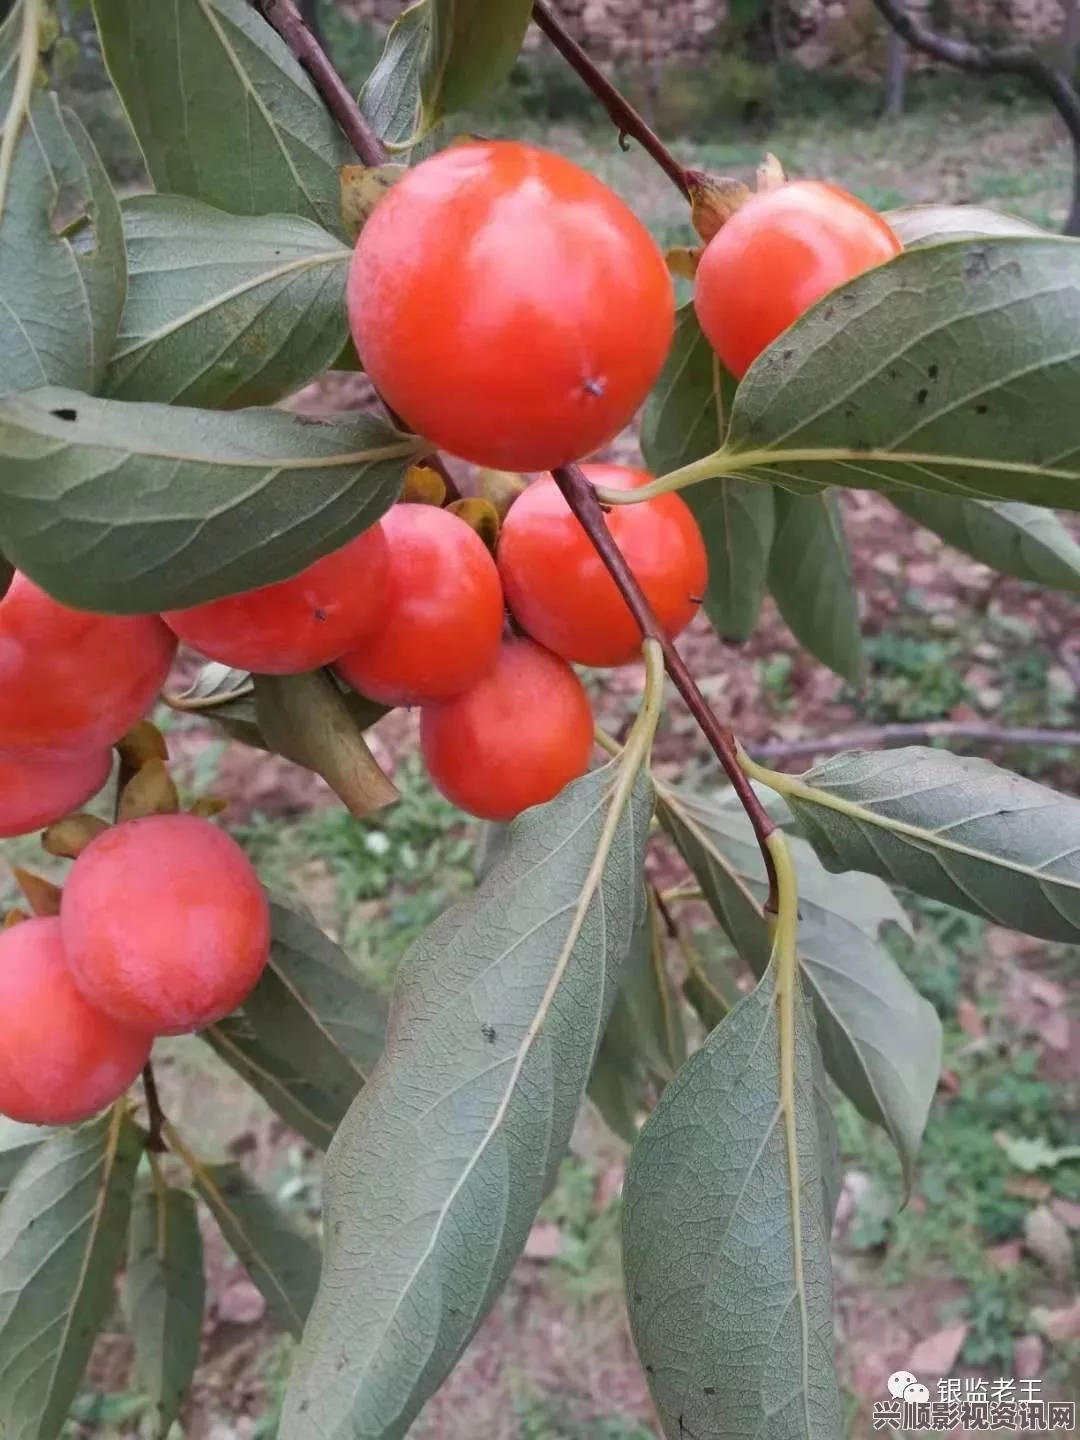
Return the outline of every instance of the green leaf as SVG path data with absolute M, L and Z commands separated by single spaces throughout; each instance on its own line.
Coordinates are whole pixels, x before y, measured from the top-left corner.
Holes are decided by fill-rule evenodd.
M 36 38 L 24 25 L 28 11 L 20 0 L 0 27 L 0 396 L 51 384 L 94 389 L 103 374 L 124 301 L 126 270 L 119 207 L 101 161 L 76 115 L 62 109 L 55 95 L 20 85 L 20 57 L 24 52 L 32 81 L 38 65 Z
M 140 1133 L 121 1105 L 77 1129 L 59 1131 L 37 1148 L 18 1174 L 0 1209 L 0 1432 L 6 1440 L 53 1440 L 60 1432 L 83 1375 L 97 1331 L 115 1304 L 114 1274 L 121 1259 L 137 1165 L 141 1151 Z
M 1006 215 L 985 207 L 970 205 L 955 206 L 928 204 L 912 206 L 887 212 L 883 215 L 906 249 L 949 240 L 997 235 L 1036 235 L 1045 233 L 1036 226 L 1011 215 Z
M 194 1196 L 181 1190 L 149 1188 L 137 1195 L 132 1212 L 127 1265 L 122 1294 L 125 1323 L 134 1344 L 136 1376 L 141 1390 L 150 1398 L 156 1413 L 158 1435 L 166 1435 L 188 1391 L 199 1359 L 205 1288 L 202 1242 Z
M 326 1276 L 297 1356 L 282 1419 L 281 1440 L 305 1437 L 403 1436 L 423 1403 L 447 1375 L 509 1276 L 568 1143 L 631 941 L 651 805 L 649 784 L 614 762 L 572 784 L 551 803 L 525 812 L 513 825 L 506 847 L 474 894 L 448 910 L 412 948 L 399 976 L 383 1058 L 347 1116 L 329 1152 L 325 1183 Z
M 799 642 L 823 663 L 857 687 L 865 677 L 865 663 L 858 603 L 848 546 L 837 496 L 830 492 L 804 496 L 779 490 L 776 495 L 776 531 L 769 562 L 769 586 L 781 615 Z
M 908 747 L 881 753 L 843 752 L 798 777 L 782 777 L 782 792 L 807 838 L 829 870 L 861 870 L 1006 926 L 1042 938 L 1075 944 L 1080 936 L 1080 802 L 982 760 L 924 747 Z
M 632 1146 L 636 1137 L 644 1089 L 650 1078 L 660 1089 L 686 1057 L 685 1037 L 676 999 L 665 966 L 664 948 L 654 905 L 643 898 L 616 996 L 588 1083 L 587 1093 L 612 1131 Z
M 272 903 L 272 948 L 266 971 L 241 1011 L 207 1030 L 202 1037 L 297 1131 L 318 1148 L 325 1149 L 381 1053 L 385 1031 L 385 1001 L 365 984 L 346 954 L 305 916 L 279 903 Z
M 226 1241 L 244 1265 L 280 1326 L 294 1334 L 300 1334 L 318 1285 L 321 1257 L 317 1242 L 296 1229 L 280 1209 L 246 1175 L 238 1165 L 198 1162 L 191 1167 L 195 1190 L 212 1213 Z
M 617 1027 L 634 1049 L 651 1075 L 662 1084 L 671 1078 L 686 1058 L 686 1042 L 678 1000 L 668 971 L 662 922 L 655 902 L 646 905 L 646 922 L 640 937 L 636 936 L 623 969 L 609 1027 Z
M 816 304 L 755 361 L 737 391 L 723 464 L 795 488 L 837 485 L 876 490 L 906 487 L 969 499 L 1005 499 L 1080 510 L 1080 414 L 1070 400 L 1080 383 L 1080 241 L 1059 237 L 1030 236 L 951 241 L 908 251 L 851 281 Z
M 709 580 L 704 609 L 722 639 L 740 641 L 747 639 L 756 625 L 764 594 L 774 522 L 773 492 L 770 486 L 734 478 L 722 478 L 681 492 L 702 530 L 709 559 Z M 642 449 L 651 472 L 661 475 L 715 451 L 722 443 L 726 414 L 734 395 L 735 381 L 724 371 L 702 332 L 692 303 L 678 310 L 675 337 L 665 367 L 647 403 L 642 424 Z
M 258 727 L 273 750 L 323 778 L 353 816 L 364 817 L 400 799 L 398 790 L 380 768 L 362 732 L 382 710 L 372 704 L 372 715 L 359 721 L 354 706 L 327 669 L 304 674 L 255 676 L 254 695 Z
M 47 389 L 0 401 L 0 547 L 16 565 L 59 599 L 77 607 L 116 613 L 154 612 L 183 607 L 284 579 L 372 525 L 398 496 L 407 466 L 423 442 L 404 436 L 373 416 L 360 414 L 329 419 L 296 416 L 275 410 L 250 410 L 228 415 L 157 405 L 95 399 L 75 392 Z
M 124 202 L 123 217 L 129 264 L 128 297 L 104 392 L 116 398 L 222 408 L 269 404 L 300 388 L 335 362 L 347 338 L 344 289 L 350 250 L 310 221 L 294 216 L 238 217 L 183 197 L 144 195 Z
M 894 1142 L 909 1182 L 941 1068 L 941 1026 L 936 1011 L 913 987 L 880 943 L 886 926 L 910 928 L 906 914 L 888 887 L 862 876 L 835 876 L 825 871 L 805 840 L 788 839 L 798 876 L 800 896 L 799 948 L 805 983 L 813 1001 L 820 1047 L 830 1076 L 864 1116 L 885 1129 Z M 763 863 L 749 822 L 740 807 L 706 800 L 666 786 L 658 788 L 658 813 L 701 886 L 706 899 L 743 960 L 761 977 L 768 964 L 772 944 L 762 907 L 768 891 Z
M 1080 592 L 1080 547 L 1058 517 L 1050 510 L 1021 503 L 964 500 L 913 491 L 893 492 L 888 498 L 903 512 L 956 548 L 999 572 L 1053 588 L 1075 593 Z
M 0 1116 L 0 1204 L 10 1188 L 21 1168 L 35 1151 L 53 1133 L 49 1128 L 23 1124 Z
M 418 0 L 400 14 L 388 32 L 383 52 L 360 93 L 359 102 L 366 117 L 381 139 L 389 145 L 404 145 L 420 132 L 420 81 L 430 41 L 432 12 L 429 0 Z
M 676 1439 L 753 1435 L 763 1440 L 833 1440 L 843 1429 L 833 1358 L 832 1282 L 814 1090 L 812 1022 L 800 995 L 796 997 L 794 1099 L 800 1203 L 793 1205 L 779 1075 L 779 1042 L 774 965 L 756 989 L 731 1012 L 669 1085 L 631 1154 L 623 1195 L 623 1260 L 631 1327 L 665 1436 Z
M 430 40 L 421 77 L 421 92 L 424 130 L 430 130 L 447 115 L 469 109 L 507 79 L 522 48 L 531 13 L 531 0 L 429 0 L 431 11 Z
M 245 0 L 110 0 L 93 0 L 108 70 L 125 106 L 157 191 L 188 196 L 238 215 L 294 214 L 305 216 L 340 236 L 344 233 L 340 214 L 338 168 L 355 158 L 308 77 L 278 35 Z

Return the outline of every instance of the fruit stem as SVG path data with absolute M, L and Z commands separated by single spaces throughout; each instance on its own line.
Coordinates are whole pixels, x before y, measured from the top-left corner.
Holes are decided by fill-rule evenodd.
M 142 1081 L 148 1112 L 149 1121 L 145 1148 L 150 1155 L 166 1153 L 167 1148 L 163 1135 L 166 1122 L 166 1118 L 160 1101 L 160 1097 L 152 1064 L 148 1061 L 142 1072 Z
M 663 654 L 665 669 L 720 762 L 753 827 L 765 864 L 770 887 L 766 910 L 774 913 L 777 901 L 777 878 L 769 838 L 776 828 L 758 798 L 740 764 L 738 744 L 732 731 L 717 719 L 671 639 L 661 627 L 650 604 L 608 528 L 597 492 L 576 463 L 556 468 L 552 475 L 573 512 L 611 575 L 644 636 L 657 642 Z
M 574 70 L 601 104 L 618 130 L 620 147 L 626 149 L 626 137 L 634 137 L 686 198 L 690 199 L 690 189 L 686 172 L 659 137 L 565 28 L 546 0 L 533 0 L 532 15 L 535 23 Z
M 279 35 L 307 73 L 324 102 L 361 161 L 368 166 L 377 167 L 388 163 L 389 153 L 365 117 L 359 105 L 321 44 L 306 22 L 293 0 L 258 0 L 264 18 Z M 460 497 L 460 491 L 441 458 L 433 452 L 424 462 L 444 480 L 449 501 Z M 404 432 L 409 433 L 409 427 L 382 401 L 393 423 Z

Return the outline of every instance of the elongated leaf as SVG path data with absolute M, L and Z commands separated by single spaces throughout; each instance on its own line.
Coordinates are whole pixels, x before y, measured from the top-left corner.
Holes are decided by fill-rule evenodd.
M 830 1076 L 866 1117 L 886 1129 L 895 1144 L 909 1180 L 941 1068 L 941 1024 L 933 1007 L 915 990 L 880 943 L 883 929 L 890 924 L 909 930 L 907 916 L 887 886 L 862 877 L 827 874 L 804 840 L 789 839 L 798 875 L 800 894 L 799 948 L 806 986 L 813 1000 L 820 1046 Z M 703 894 L 744 961 L 761 977 L 768 963 L 771 943 L 762 908 L 767 892 L 764 868 L 749 822 L 740 808 L 719 804 L 665 786 L 658 791 L 658 813 L 702 887 Z
M 110 1313 L 114 1302 L 113 1276 L 122 1254 L 140 1148 L 139 1131 L 119 1106 L 78 1129 L 58 1131 L 35 1151 L 17 1176 L 0 1209 L 0 1431 L 6 1440 L 51 1440 L 59 1434 L 83 1374 L 97 1330 Z
M 865 665 L 858 601 L 842 517 L 836 495 L 830 492 L 804 496 L 779 491 L 776 496 L 777 527 L 769 563 L 769 587 L 783 618 L 801 644 L 816 657 L 855 686 L 864 679 Z
M 20 57 L 24 52 L 32 77 L 37 68 L 37 43 L 25 23 L 28 10 L 19 0 L 0 28 L 0 155 L 6 132 L 16 136 L 8 165 L 0 159 L 0 396 L 49 384 L 94 389 L 103 374 L 124 301 L 126 268 L 118 205 L 101 161 L 80 122 L 70 111 L 62 111 L 56 96 L 34 89 L 21 100 Z
M 756 624 L 764 594 L 774 523 L 773 493 L 770 486 L 729 477 L 682 491 L 701 528 L 709 558 L 709 580 L 704 610 L 721 638 L 740 641 L 748 638 Z M 647 403 L 642 428 L 642 449 L 651 471 L 664 474 L 716 450 L 721 443 L 735 386 L 703 335 L 692 303 L 679 309 L 674 341 L 663 371 Z
M 774 967 L 770 966 L 759 986 L 732 1011 L 669 1085 L 631 1155 L 624 1188 L 623 1233 L 624 1275 L 633 1336 L 666 1437 L 672 1440 L 715 1440 L 736 1435 L 771 1440 L 832 1440 L 843 1432 L 833 1358 L 832 1284 L 814 1095 L 812 1022 L 800 996 L 796 1003 L 794 1086 L 799 1185 L 797 1213 L 793 1206 L 779 1074 L 779 1046 Z
M 255 708 L 259 727 L 272 749 L 322 777 L 355 817 L 368 815 L 400 798 L 397 789 L 381 769 L 362 734 L 366 722 L 359 722 L 344 694 L 327 670 L 295 675 L 257 676 L 254 681 Z
M 401 145 L 418 135 L 420 128 L 420 79 L 427 56 L 431 33 L 432 10 L 429 0 L 418 0 L 403 11 L 389 30 L 382 55 L 366 81 L 359 98 L 362 109 L 378 135 L 388 144 Z
M 663 1085 L 685 1057 L 685 1037 L 676 1002 L 664 965 L 663 946 L 657 929 L 655 907 L 643 900 L 610 1016 L 588 1081 L 587 1093 L 612 1131 L 629 1144 L 634 1144 L 645 1086 L 651 1078 Z
M 308 217 L 339 236 L 343 231 L 339 208 L 338 168 L 354 157 L 307 76 L 276 33 L 245 0 L 100 0 L 93 1 L 109 73 L 124 103 L 157 190 L 189 196 L 238 215 L 295 214 Z
M 1004 214 L 985 207 L 971 205 L 957 206 L 929 204 L 913 206 L 887 212 L 884 216 L 906 249 L 947 240 L 993 235 L 1037 235 L 1043 233 L 1038 227 L 1014 216 Z
M 272 906 L 272 947 L 267 969 L 242 1011 L 210 1028 L 202 1037 L 257 1090 L 284 1119 L 315 1145 L 324 1150 L 381 1053 L 385 1030 L 386 1002 L 366 985 L 345 953 L 307 917 L 276 902 Z
M 105 393 L 118 398 L 226 408 L 272 403 L 299 388 L 331 365 L 346 341 L 344 283 L 350 253 L 339 241 L 306 219 L 289 216 L 237 217 L 188 198 L 147 195 L 128 200 L 122 209 L 129 264 L 128 298 L 105 384 Z
M 82 608 L 122 613 L 151 612 L 179 608 L 285 578 L 373 524 L 396 498 L 416 443 L 369 414 L 322 420 L 257 409 L 229 415 L 92 398 L 51 388 L 0 401 L 0 549 L 58 599 Z
M 565 1150 L 614 996 L 633 930 L 651 802 L 648 784 L 640 777 L 628 801 L 620 768 L 615 763 L 572 784 L 552 803 L 526 812 L 513 826 L 506 847 L 474 894 L 445 913 L 409 953 L 398 981 L 384 1056 L 336 1136 L 328 1158 L 325 1187 L 326 1275 L 295 1363 L 282 1419 L 281 1440 L 305 1437 L 403 1436 L 420 1407 L 446 1376 L 504 1284 Z
M 889 497 L 900 510 L 957 548 L 1004 574 L 1074 593 L 1080 592 L 1080 547 L 1054 512 L 1024 503 L 969 501 L 914 491 L 893 492 Z
M 663 1083 L 672 1077 L 686 1058 L 686 1042 L 678 1003 L 667 967 L 664 938 L 659 913 L 653 903 L 646 906 L 647 920 L 640 941 L 636 936 L 624 966 L 609 1028 L 616 1024 L 654 1078 Z
M 174 1189 L 147 1189 L 137 1196 L 132 1212 L 127 1265 L 122 1297 L 126 1326 L 134 1344 L 136 1374 L 142 1391 L 151 1399 L 156 1413 L 158 1434 L 165 1436 L 186 1395 L 199 1359 L 205 1288 L 202 1244 L 195 1201 L 190 1193 Z
M 429 130 L 447 115 L 468 109 L 507 79 L 523 45 L 531 13 L 531 0 L 443 0 L 431 0 L 431 31 L 421 78 L 424 128 Z
M 245 1266 L 279 1324 L 291 1333 L 300 1334 L 318 1285 L 321 1257 L 317 1243 L 299 1231 L 265 1193 L 255 1186 L 238 1165 L 230 1164 L 199 1164 L 193 1169 L 192 1176 L 196 1191 L 212 1213 L 227 1243 Z
M 7 1193 L 19 1171 L 33 1153 L 53 1132 L 47 1128 L 22 1124 L 0 1116 L 0 1203 Z
M 1080 802 L 982 760 L 924 747 L 909 747 L 881 753 L 854 751 L 840 754 L 798 777 L 784 778 L 783 794 L 808 839 L 828 870 L 861 870 L 1017 930 L 1047 939 L 1076 943 L 1080 933 Z
M 730 464 L 787 486 L 843 485 L 871 489 L 907 487 L 970 499 L 1014 500 L 1080 510 L 1080 413 L 1070 400 L 1080 382 L 1080 241 L 1030 235 L 953 241 L 910 250 L 861 276 L 820 301 L 756 360 L 737 391 L 728 438 Z

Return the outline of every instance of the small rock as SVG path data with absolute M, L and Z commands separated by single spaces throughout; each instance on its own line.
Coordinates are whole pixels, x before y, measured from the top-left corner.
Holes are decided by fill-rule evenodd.
M 524 1254 L 526 1258 L 538 1261 L 547 1261 L 556 1258 L 560 1252 L 562 1239 L 560 1227 L 552 1222 L 538 1222 L 531 1230 L 524 1249 Z
M 1013 1374 L 1017 1380 L 1032 1380 L 1041 1374 L 1044 1358 L 1044 1349 L 1041 1338 L 1036 1334 L 1018 1336 L 1014 1342 Z
M 1000 1271 L 1007 1271 L 1017 1267 L 1022 1257 L 1022 1244 L 1018 1241 L 1007 1241 L 991 1247 L 986 1252 L 988 1260 L 992 1267 Z
M 1067 1308 L 1050 1310 L 1039 1306 L 1031 1311 L 1031 1318 L 1043 1335 L 1054 1342 L 1063 1344 L 1080 1339 L 1080 1299 Z
M 927 1375 L 936 1379 L 948 1374 L 953 1368 L 969 1332 L 969 1326 L 963 1322 L 935 1332 L 918 1343 L 908 1356 L 907 1368 L 917 1376 Z
M 1061 1197 L 1055 1197 L 1050 1203 L 1050 1208 L 1059 1220 L 1070 1230 L 1080 1230 L 1080 1203 Z
M 1046 1204 L 1040 1204 L 1030 1211 L 1025 1220 L 1025 1245 L 1029 1252 L 1039 1260 L 1054 1278 L 1063 1281 L 1068 1279 L 1072 1273 L 1074 1260 L 1072 1242 L 1064 1224 Z
M 1070 1023 L 1068 1015 L 1064 1011 L 1056 1010 L 1047 1015 L 1040 1026 L 1040 1039 L 1047 1048 L 1059 1053 L 1066 1053 L 1070 1047 Z
M 220 1320 L 228 1324 L 243 1325 L 252 1325 L 258 1323 L 263 1317 L 266 1311 L 266 1302 L 262 1294 L 252 1282 L 244 1278 L 238 1278 L 230 1283 L 222 1292 L 217 1303 L 217 1313 Z

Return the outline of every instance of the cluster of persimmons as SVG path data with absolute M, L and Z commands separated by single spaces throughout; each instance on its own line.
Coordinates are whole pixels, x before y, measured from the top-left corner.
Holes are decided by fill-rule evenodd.
M 597 451 L 628 424 L 660 374 L 674 333 L 674 290 L 664 257 L 634 214 L 602 183 L 556 154 L 512 142 L 472 142 L 454 146 L 409 171 L 379 203 L 359 236 L 347 283 L 350 327 L 366 371 L 391 410 L 435 446 L 479 467 L 535 476 L 505 513 L 493 548 L 458 514 L 434 504 L 400 503 L 343 547 L 282 582 L 161 616 L 111 616 L 72 611 L 17 573 L 0 605 L 0 835 L 26 834 L 70 815 L 102 788 L 112 770 L 112 748 L 156 700 L 180 640 L 207 658 L 259 674 L 295 674 L 330 665 L 356 692 L 389 706 L 419 706 L 422 753 L 435 786 L 467 812 L 502 821 L 551 798 L 587 768 L 594 740 L 590 704 L 574 666 L 622 666 L 640 654 L 641 631 L 550 472 Z M 162 813 L 104 826 L 76 854 L 55 914 L 20 920 L 0 932 L 0 1113 L 32 1123 L 66 1124 L 98 1111 L 122 1093 L 146 1063 L 153 1038 L 203 1029 L 244 1002 L 269 957 L 269 904 L 251 864 L 233 840 L 200 814 Z M 829 186 L 796 182 L 747 199 L 696 256 L 695 303 L 704 333 L 735 376 L 818 297 L 900 248 L 883 219 Z M 705 545 L 691 511 L 676 494 L 609 509 L 607 525 L 662 626 L 673 637 L 694 617 L 708 583 Z M 584 465 L 586 479 L 609 490 L 640 488 L 651 477 L 617 465 Z

